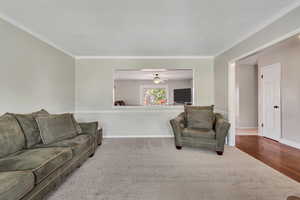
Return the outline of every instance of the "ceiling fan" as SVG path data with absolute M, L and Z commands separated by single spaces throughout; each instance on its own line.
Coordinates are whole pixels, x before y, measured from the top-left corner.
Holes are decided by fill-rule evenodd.
M 166 79 L 164 79 L 164 80 L 160 78 L 158 73 L 154 74 L 153 82 L 156 84 L 164 83 L 164 82 L 168 80 Z

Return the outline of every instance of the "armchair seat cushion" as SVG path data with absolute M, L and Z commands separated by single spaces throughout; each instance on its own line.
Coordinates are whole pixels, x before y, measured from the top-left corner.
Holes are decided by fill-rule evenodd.
M 203 138 L 208 139 L 214 139 L 216 138 L 216 134 L 215 131 L 211 130 L 199 129 L 188 128 L 184 128 L 182 131 L 182 136 L 185 137 Z
M 35 148 L 39 148 L 56 147 L 70 147 L 72 150 L 74 156 L 78 155 L 85 150 L 89 148 L 92 144 L 92 136 L 88 135 L 79 135 L 75 137 L 70 139 L 66 139 L 55 143 L 47 144 L 42 144 L 35 146 Z
M 35 183 L 37 184 L 39 183 L 59 167 L 64 164 L 68 161 L 72 159 L 72 152 L 70 148 L 38 148 L 34 149 L 31 149 L 20 151 L 8 157 L 0 159 L 0 172 L 11 171 L 24 171 L 24 170 L 33 172 L 35 176 Z
M 34 185 L 34 175 L 30 172 L 14 171 L 16 172 L 0 172 L 0 199 L 3 200 L 18 200 L 20 199 L 31 190 L 33 189 Z

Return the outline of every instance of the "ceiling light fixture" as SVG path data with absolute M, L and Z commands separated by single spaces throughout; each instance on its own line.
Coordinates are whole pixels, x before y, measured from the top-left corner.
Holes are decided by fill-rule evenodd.
M 155 74 L 155 76 L 153 80 L 154 83 L 157 84 L 161 83 L 161 80 L 159 76 L 157 75 L 159 74 Z

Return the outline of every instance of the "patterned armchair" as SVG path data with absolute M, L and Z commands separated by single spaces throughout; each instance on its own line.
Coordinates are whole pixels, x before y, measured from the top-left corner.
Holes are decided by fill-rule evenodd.
M 230 124 L 225 120 L 221 114 L 215 113 L 213 111 L 213 106 L 202 107 L 198 106 L 185 106 L 185 112 L 180 114 L 174 119 L 170 120 L 171 125 L 174 133 L 175 139 L 175 146 L 179 151 L 183 146 L 196 147 L 203 147 L 214 148 L 218 155 L 223 155 L 224 149 L 225 139 L 228 133 L 230 126 Z

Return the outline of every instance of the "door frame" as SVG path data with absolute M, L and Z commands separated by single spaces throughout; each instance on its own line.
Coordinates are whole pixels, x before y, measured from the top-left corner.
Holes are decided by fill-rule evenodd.
M 281 84 L 282 80 L 282 75 L 281 77 L 282 71 L 282 67 L 281 63 L 275 63 L 273 64 L 265 65 L 258 69 L 259 76 L 258 93 L 258 100 L 259 106 L 258 106 L 259 124 L 259 131 L 261 136 L 264 136 L 263 127 L 262 128 L 264 112 L 263 95 L 263 89 L 264 85 L 263 84 L 263 80 L 261 77 L 262 74 L 263 76 L 263 68 L 272 67 L 276 66 L 279 67 L 280 73 L 279 86 L 280 92 L 279 90 L 280 98 L 279 108 L 280 110 L 280 133 L 279 138 L 276 138 L 277 142 L 278 140 L 279 142 L 282 137 L 282 97 L 282 92 L 281 94 L 282 86 Z
M 235 146 L 236 126 L 236 104 L 237 102 L 236 95 L 237 97 L 235 85 L 236 83 L 236 62 L 242 59 L 259 52 L 278 43 L 295 35 L 300 33 L 300 28 L 299 28 L 283 36 L 273 40 L 270 42 L 257 48 L 246 53 L 236 57 L 232 59 L 227 63 L 228 74 L 228 83 L 227 81 L 228 86 L 227 93 L 228 97 L 227 101 L 227 114 L 228 120 L 231 124 L 231 127 L 229 131 L 228 137 L 228 141 L 227 141 L 230 146 Z

